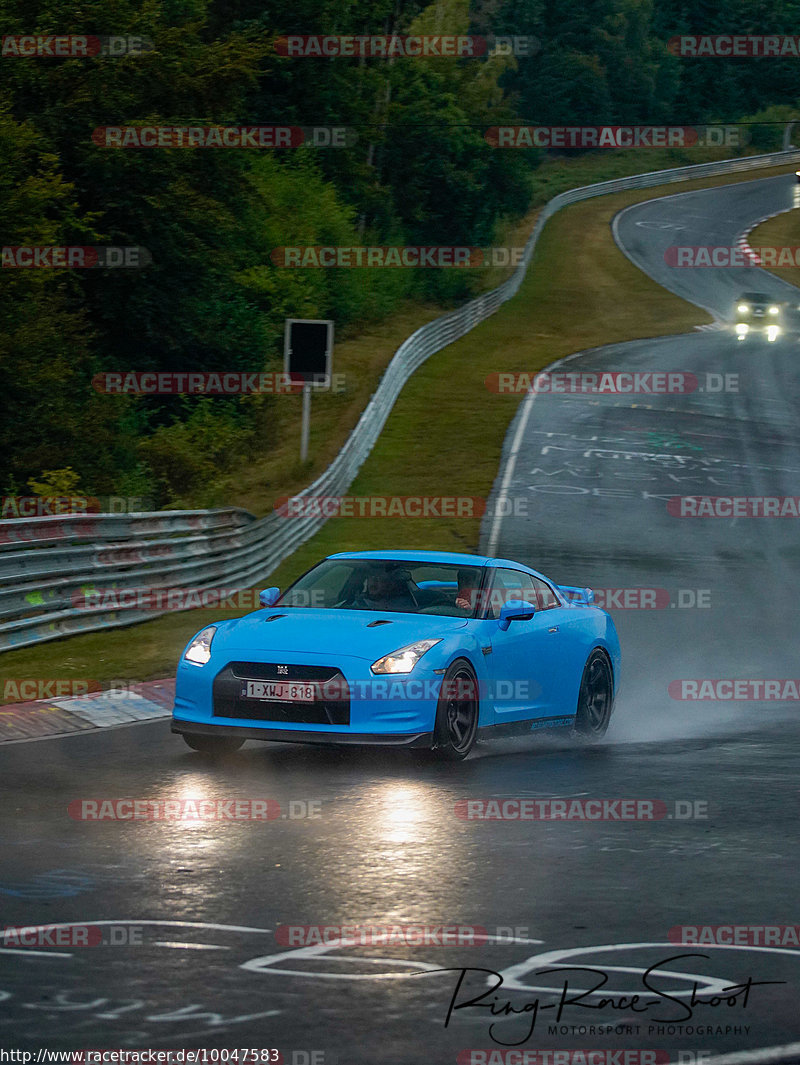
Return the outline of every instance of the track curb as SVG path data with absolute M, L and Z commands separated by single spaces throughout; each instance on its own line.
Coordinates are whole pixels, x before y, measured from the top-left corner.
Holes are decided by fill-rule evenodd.
M 171 716 L 175 685 L 174 677 L 133 684 L 125 688 L 94 692 L 79 696 L 37 700 L 0 706 L 0 745 L 96 731 L 105 728 L 147 722 Z

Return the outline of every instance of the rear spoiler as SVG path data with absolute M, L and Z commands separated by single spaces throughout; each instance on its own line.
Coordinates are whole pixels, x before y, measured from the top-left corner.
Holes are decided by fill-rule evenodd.
M 594 602 L 594 593 L 592 589 L 587 587 L 583 588 L 572 586 L 557 586 L 559 592 L 571 603 L 578 606 L 591 606 Z

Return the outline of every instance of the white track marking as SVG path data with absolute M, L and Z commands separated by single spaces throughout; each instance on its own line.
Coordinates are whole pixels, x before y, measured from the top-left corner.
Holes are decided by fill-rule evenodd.
M 505 990 L 552 992 L 552 987 L 533 987 L 522 982 L 521 977 L 527 972 L 546 964 L 553 968 L 570 968 L 591 964 L 585 960 L 566 965 L 566 960 L 599 953 L 656 948 L 670 948 L 676 953 L 692 954 L 702 954 L 709 950 L 742 951 L 788 955 L 800 960 L 800 951 L 783 948 L 751 945 L 705 944 L 682 944 L 655 941 L 648 942 L 596 945 L 552 950 L 532 956 L 501 971 Z M 723 979 L 705 975 L 696 977 L 678 970 L 653 970 L 654 974 L 671 976 L 677 979 L 696 979 L 707 986 L 703 989 L 713 993 L 722 989 Z M 598 969 L 642 973 L 647 967 L 635 966 L 617 967 L 598 963 Z M 604 987 L 601 994 L 612 996 L 619 996 L 630 993 L 623 990 L 614 990 Z M 691 988 L 687 990 L 674 990 L 669 993 L 677 997 L 691 993 Z M 644 991 L 639 994 L 658 998 L 657 993 Z M 725 985 L 730 986 L 730 980 L 725 980 Z
M 734 1052 L 704 1059 L 704 1065 L 770 1065 L 788 1060 L 800 1056 L 800 1042 L 779 1046 Z
M 660 197 L 630 205 L 617 213 L 612 220 L 611 226 L 613 240 L 619 249 L 643 274 L 668 291 L 672 291 L 651 275 L 640 259 L 630 250 L 626 248 L 619 234 L 619 222 L 623 215 L 645 204 L 650 204 L 658 200 L 676 199 L 681 196 L 694 195 L 694 192 L 687 192 L 664 197 Z M 678 296 L 686 302 L 690 302 L 704 310 L 713 318 L 716 325 L 725 325 L 716 309 L 699 302 Z
M 499 492 L 495 504 L 500 500 L 504 499 L 513 474 L 525 430 L 537 392 L 530 390 L 522 403 L 522 409 L 507 460 Z M 486 551 L 486 556 L 493 556 L 495 552 L 500 533 L 503 516 L 496 504 Z M 571 361 L 594 353 L 600 349 L 597 347 L 574 353 L 555 361 L 536 373 L 538 374 L 550 374 L 559 367 Z
M 5 954 L 15 954 L 31 956 L 56 957 L 70 958 L 73 954 L 51 951 L 39 951 L 28 948 L 22 948 L 18 949 L 12 948 L 0 948 L 0 953 Z
M 303 978 L 345 980 L 389 980 L 431 975 L 443 972 L 441 965 L 402 959 L 378 958 L 359 955 L 353 957 L 339 956 L 331 960 L 339 963 L 393 966 L 411 970 L 403 973 L 365 973 L 315 972 L 311 970 L 298 970 L 273 967 L 273 963 L 287 960 L 298 961 L 315 958 L 352 945 L 339 940 L 335 942 L 303 947 L 250 959 L 241 965 L 241 969 L 268 975 L 273 974 L 289 975 Z M 495 935 L 486 935 L 485 942 L 543 944 L 543 940 L 517 937 L 502 937 Z M 390 933 L 373 937 L 372 944 L 377 946 L 391 938 Z
M 262 933 L 269 934 L 271 929 L 201 922 L 149 919 L 120 918 L 116 919 L 70 921 L 58 923 L 54 922 L 46 922 L 38 924 L 21 924 L 16 927 L 28 930 L 55 929 L 75 927 L 127 924 L 211 929 L 227 931 Z M 0 930 L 0 936 L 5 934 Z
M 170 941 L 155 941 L 154 946 L 178 949 L 205 950 L 231 950 L 226 946 L 210 944 Z
M 514 471 L 524 432 L 537 394 L 531 390 L 523 401 L 523 407 L 507 460 L 498 496 L 497 501 L 504 500 Z M 499 537 L 502 520 L 502 515 L 499 507 L 495 506 L 487 549 L 487 555 L 494 556 Z
M 119 925 L 125 924 L 187 928 L 197 928 L 239 932 L 270 934 L 270 929 L 199 922 L 146 919 L 119 919 L 115 920 L 97 920 L 75 921 L 57 923 L 49 922 L 36 925 L 27 924 L 14 926 L 27 931 L 37 931 L 43 929 L 59 929 L 76 927 Z M 38 951 L 28 948 L 14 948 L 0 947 L 0 954 L 22 954 L 30 956 L 38 956 L 71 958 L 74 954 L 54 951 Z M 221 946 L 201 944 L 184 944 L 195 949 L 229 949 Z M 4 941 L 6 932 L 0 929 L 0 941 Z

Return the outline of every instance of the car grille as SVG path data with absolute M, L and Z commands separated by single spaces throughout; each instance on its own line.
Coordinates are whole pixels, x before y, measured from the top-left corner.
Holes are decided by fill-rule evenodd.
M 288 665 L 286 673 L 278 671 L 278 664 L 262 663 L 231 662 L 215 678 L 213 684 L 213 716 L 217 717 L 305 724 L 350 725 L 350 692 L 346 681 L 339 668 L 305 665 Z M 248 698 L 243 695 L 243 689 L 247 680 L 262 681 L 315 683 L 316 693 L 314 702 L 292 703 L 277 700 L 265 700 Z

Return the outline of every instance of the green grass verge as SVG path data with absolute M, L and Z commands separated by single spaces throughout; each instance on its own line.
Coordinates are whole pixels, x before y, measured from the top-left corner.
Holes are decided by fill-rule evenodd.
M 557 214 L 545 227 L 534 259 L 518 295 L 464 338 L 433 356 L 407 383 L 377 444 L 350 491 L 351 495 L 438 495 L 487 496 L 497 473 L 504 439 L 521 397 L 490 394 L 483 383 L 493 371 L 536 371 L 566 354 L 604 344 L 688 330 L 709 318 L 705 313 L 659 287 L 625 258 L 611 239 L 609 224 L 615 213 L 628 205 L 658 196 L 753 179 L 754 175 L 736 175 L 618 194 L 574 205 Z M 103 683 L 170 675 L 183 644 L 202 624 L 241 612 L 196 611 L 174 614 L 141 625 L 68 638 L 10 652 L 0 658 L 0 696 L 4 678 L 90 678 Z M 474 551 L 478 541 L 480 518 L 466 519 L 333 519 L 272 574 L 268 583 L 283 587 L 318 559 L 336 550 L 402 547 Z M 758 172 L 756 178 L 785 172 L 787 166 Z
M 800 245 L 800 212 L 795 209 L 776 216 L 753 229 L 747 239 L 752 248 L 766 248 L 791 249 L 791 256 L 797 261 L 797 250 Z M 800 269 L 797 265 L 769 267 L 765 262 L 764 268 L 784 280 L 796 286 L 800 286 Z
M 345 380 L 343 391 L 317 394 L 313 398 L 308 461 L 301 463 L 299 457 L 301 396 L 288 394 L 270 405 L 268 417 L 262 426 L 263 446 L 255 448 L 256 456 L 218 477 L 204 498 L 184 497 L 179 505 L 188 508 L 222 505 L 241 506 L 260 517 L 270 511 L 276 498 L 296 493 L 314 480 L 333 460 L 355 425 L 396 349 L 413 331 L 450 308 L 430 303 L 407 302 L 382 322 L 364 327 L 358 334 L 353 323 L 336 340 L 333 370 Z M 539 208 L 560 191 L 648 170 L 663 169 L 723 158 L 721 151 L 688 149 L 640 150 L 547 160 L 533 173 L 531 208 L 526 218 L 508 221 L 500 227 L 494 242 L 499 247 L 523 247 Z M 497 287 L 512 270 L 494 267 L 481 270 L 475 280 L 476 294 Z

